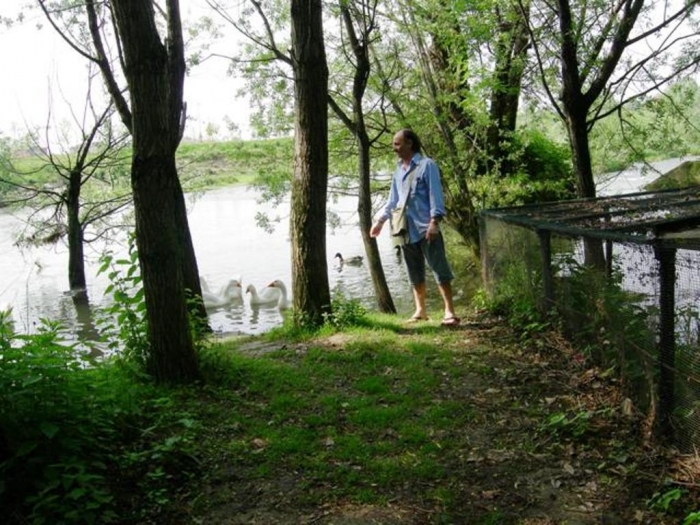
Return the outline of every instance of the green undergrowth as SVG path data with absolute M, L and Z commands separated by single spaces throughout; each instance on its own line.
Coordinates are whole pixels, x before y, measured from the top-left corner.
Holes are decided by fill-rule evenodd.
M 4 441 L 0 501 L 11 523 L 117 523 L 125 525 L 159 523 L 337 523 L 353 509 L 363 509 L 364 523 L 417 523 L 524 524 L 545 515 L 562 524 L 577 514 L 566 513 L 573 505 L 606 503 L 595 516 L 634 516 L 636 511 L 650 523 L 671 524 L 690 514 L 689 495 L 651 482 L 635 437 L 637 422 L 623 415 L 615 399 L 615 383 L 610 377 L 541 345 L 528 346 L 497 321 L 481 318 L 458 329 L 443 329 L 437 321 L 408 325 L 394 315 L 367 314 L 346 303 L 321 331 L 299 330 L 288 324 L 263 336 L 208 341 L 200 351 L 203 382 L 178 388 L 154 386 L 129 363 L 119 359 L 87 364 L 75 359 L 49 326 L 44 334 L 18 341 L 4 331 L 3 365 L 0 369 L 0 427 Z
M 125 516 L 136 517 L 170 501 L 172 484 L 183 481 L 192 471 L 191 430 L 195 422 L 187 412 L 175 404 L 170 391 L 153 386 L 124 361 L 96 363 L 74 344 L 61 340 L 59 324 L 44 321 L 35 335 L 16 335 L 4 318 L 0 324 L 0 505 L 7 523 L 55 524 L 62 523 L 122 523 Z

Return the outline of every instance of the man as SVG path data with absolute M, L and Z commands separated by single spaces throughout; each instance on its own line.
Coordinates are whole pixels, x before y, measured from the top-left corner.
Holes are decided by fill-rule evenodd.
M 393 176 L 388 202 L 370 231 L 370 237 L 377 237 L 394 209 L 405 199 L 406 194 L 410 191 L 409 197 L 406 203 L 406 212 L 408 227 L 408 243 L 402 246 L 405 263 L 413 292 L 415 307 L 415 312 L 409 321 L 416 322 L 428 319 L 425 302 L 426 294 L 426 261 L 437 282 L 444 304 L 443 326 L 457 326 L 460 321 L 454 311 L 451 283 L 454 277 L 446 257 L 443 237 L 439 228 L 439 223 L 445 215 L 444 200 L 439 171 L 436 163 L 431 159 L 421 154 L 421 141 L 411 129 L 404 129 L 396 133 L 393 139 L 393 148 L 399 159 L 397 169 Z

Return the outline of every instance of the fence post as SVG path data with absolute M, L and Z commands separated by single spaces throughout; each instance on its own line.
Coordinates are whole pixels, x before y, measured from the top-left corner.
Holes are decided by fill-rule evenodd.
M 487 228 L 486 224 L 487 218 L 481 216 L 478 221 L 479 229 L 479 244 L 481 267 L 482 281 L 487 294 L 490 298 L 493 294 L 491 279 L 491 273 L 489 269 L 489 260 L 490 254 L 488 249 Z
M 673 438 L 672 416 L 675 406 L 674 386 L 675 376 L 675 296 L 676 270 L 676 249 L 658 243 L 655 247 L 655 256 L 659 263 L 660 303 L 658 353 L 658 370 L 659 374 L 658 395 L 658 416 L 655 431 L 657 436 L 670 442 Z
M 606 270 L 606 276 L 608 279 L 612 276 L 613 270 L 613 242 L 610 240 L 606 240 L 605 243 Z
M 544 303 L 542 309 L 544 313 L 548 313 L 554 304 L 555 297 L 554 294 L 554 283 L 551 262 L 551 233 L 547 230 L 538 229 L 537 234 L 539 239 L 539 243 L 541 260 L 541 268 L 543 287 Z

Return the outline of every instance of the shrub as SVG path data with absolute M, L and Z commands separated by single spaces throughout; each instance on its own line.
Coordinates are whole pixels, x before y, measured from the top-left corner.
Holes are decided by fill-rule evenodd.
M 112 303 L 102 309 L 99 314 L 98 323 L 109 348 L 113 355 L 123 357 L 126 361 L 136 364 L 140 370 L 145 370 L 150 348 L 148 337 L 148 330 L 144 292 L 138 264 L 138 255 L 135 244 L 135 237 L 130 235 L 128 258 L 124 259 L 115 259 L 112 253 L 105 253 L 101 258 L 101 265 L 97 273 L 106 273 L 110 282 L 105 291 L 105 295 L 112 295 Z
M 17 516 L 28 516 L 30 523 L 110 523 L 116 516 L 112 508 L 113 500 L 107 487 L 107 465 L 104 460 L 114 441 L 114 419 L 120 412 L 112 396 L 100 388 L 101 376 L 98 371 L 87 369 L 74 345 L 64 344 L 59 337 L 60 324 L 43 320 L 36 335 L 16 335 L 5 323 L 0 329 L 0 437 L 1 441 L 0 474 L 0 501 L 5 509 L 11 509 L 10 521 Z
M 0 492 L 0 507 L 5 509 L 4 522 L 11 524 L 105 524 L 117 522 L 146 522 L 177 494 L 179 487 L 199 469 L 192 452 L 197 419 L 181 407 L 177 391 L 164 390 L 143 382 L 122 365 L 123 359 L 92 363 L 83 359 L 76 345 L 66 344 L 60 338 L 61 324 L 43 321 L 35 335 L 16 335 L 6 321 L 0 318 Z M 120 501 L 118 496 L 125 491 L 135 501 Z M 159 522 L 173 522 L 165 517 Z
M 367 311 L 358 300 L 353 300 L 345 298 L 341 293 L 336 293 L 332 300 L 332 312 L 324 316 L 325 324 L 331 326 L 336 329 L 342 329 L 348 327 L 365 325 L 367 321 Z

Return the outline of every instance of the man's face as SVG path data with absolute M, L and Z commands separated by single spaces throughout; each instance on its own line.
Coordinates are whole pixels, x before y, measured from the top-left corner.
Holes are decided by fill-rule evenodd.
M 413 154 L 410 141 L 406 141 L 401 131 L 394 136 L 393 141 L 393 149 L 399 158 L 403 160 L 410 160 Z

